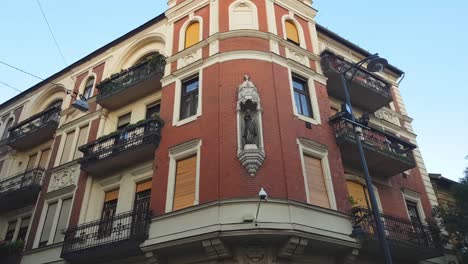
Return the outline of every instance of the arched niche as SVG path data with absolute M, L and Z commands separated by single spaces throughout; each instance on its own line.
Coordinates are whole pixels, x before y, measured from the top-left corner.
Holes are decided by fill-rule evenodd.
M 250 29 L 257 30 L 259 29 L 258 20 L 258 13 L 256 5 L 252 2 L 247 0 L 237 0 L 232 3 L 229 7 L 229 30 Z

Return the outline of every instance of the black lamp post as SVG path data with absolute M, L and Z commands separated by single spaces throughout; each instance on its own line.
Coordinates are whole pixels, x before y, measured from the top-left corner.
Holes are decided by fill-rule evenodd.
M 357 122 L 354 116 L 351 104 L 348 86 L 348 81 L 346 77 L 347 73 L 354 69 L 356 69 L 349 80 L 350 83 L 359 69 L 365 62 L 369 61 L 367 68 L 369 72 L 381 72 L 388 63 L 385 59 L 379 57 L 378 54 L 374 54 L 360 61 L 341 73 L 341 78 L 346 97 L 346 101 L 345 110 L 350 117 L 352 122 L 355 140 L 358 148 L 363 169 L 365 176 L 367 188 L 369 195 L 374 219 L 381 248 L 384 254 L 386 264 L 392 264 L 392 259 L 391 254 L 386 237 L 385 232 L 374 191 L 372 187 L 372 181 L 369 172 L 368 167 L 363 148 L 360 135 L 362 129 L 359 129 L 362 125 Z

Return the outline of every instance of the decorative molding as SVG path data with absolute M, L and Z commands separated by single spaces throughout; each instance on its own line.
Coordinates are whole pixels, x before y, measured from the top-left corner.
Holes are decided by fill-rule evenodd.
M 199 139 L 193 139 L 193 140 L 177 145 L 169 149 L 169 157 L 172 157 L 180 153 L 182 153 L 197 148 L 201 145 L 201 140 Z
M 50 184 L 49 182 L 48 192 L 56 191 L 65 187 L 71 186 L 75 186 L 79 177 L 80 173 L 80 164 L 75 163 L 68 166 L 62 168 L 58 170 L 53 171 L 50 178 Z
M 220 259 L 233 257 L 229 249 L 222 240 L 218 238 L 213 238 L 215 239 L 210 239 L 202 241 L 202 245 L 205 250 L 205 251 L 209 257 Z
M 378 118 L 386 121 L 400 127 L 401 126 L 400 122 L 399 117 L 396 112 L 390 109 L 384 107 L 374 112 L 374 116 Z
M 302 254 L 303 254 L 306 246 L 308 245 L 309 241 L 308 239 L 297 237 L 290 237 L 287 242 L 283 245 L 278 254 L 279 257 L 286 258 L 297 257 Z

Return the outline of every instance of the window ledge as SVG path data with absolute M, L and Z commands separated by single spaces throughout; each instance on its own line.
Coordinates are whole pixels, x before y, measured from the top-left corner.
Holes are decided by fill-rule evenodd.
M 314 118 L 309 117 L 296 113 L 294 113 L 294 117 L 295 116 L 299 119 L 303 121 L 308 122 L 315 125 L 320 125 L 321 123 L 320 121 Z
M 173 126 L 177 127 L 180 126 L 190 123 L 196 120 L 197 120 L 200 115 L 198 114 L 196 114 L 194 115 L 181 120 L 177 120 L 174 124 L 173 122 Z

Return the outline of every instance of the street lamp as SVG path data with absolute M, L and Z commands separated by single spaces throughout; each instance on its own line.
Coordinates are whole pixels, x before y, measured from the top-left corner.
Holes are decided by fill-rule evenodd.
M 377 202 L 368 168 L 367 163 L 362 145 L 360 134 L 362 130 L 360 123 L 356 122 L 351 104 L 348 86 L 348 81 L 346 77 L 347 73 L 354 69 L 356 69 L 349 80 L 350 83 L 360 67 L 366 62 L 368 62 L 367 69 L 370 72 L 381 72 L 388 64 L 387 60 L 379 57 L 378 54 L 374 54 L 360 61 L 341 73 L 341 79 L 346 98 L 345 110 L 350 118 L 352 122 L 355 140 L 359 151 L 361 162 L 365 177 L 368 193 L 369 193 L 372 210 L 376 225 L 377 232 L 381 248 L 384 254 L 386 264 L 392 264 L 392 257 L 386 237 Z

